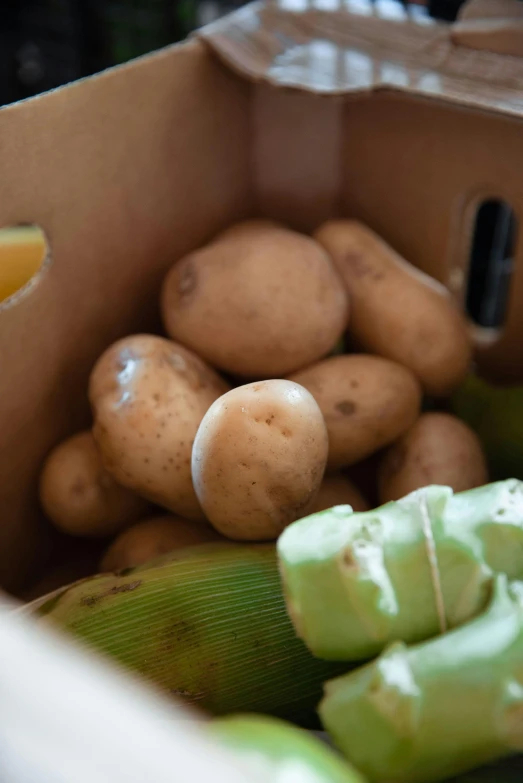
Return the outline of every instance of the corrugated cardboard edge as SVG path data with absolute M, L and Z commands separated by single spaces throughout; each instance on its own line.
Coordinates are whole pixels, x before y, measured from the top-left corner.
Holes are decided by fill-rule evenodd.
M 273 2 L 255 2 L 203 29 L 198 34 L 230 68 L 251 81 L 326 95 L 355 96 L 378 90 L 390 90 L 519 117 L 523 115 L 523 59 L 459 46 L 452 42 L 451 26 L 420 17 L 384 18 L 377 10 L 366 15 L 350 11 L 361 6 L 351 0 L 342 9 L 326 11 L 317 9 L 312 2 L 301 0 L 302 10 L 286 10 L 288 0 Z

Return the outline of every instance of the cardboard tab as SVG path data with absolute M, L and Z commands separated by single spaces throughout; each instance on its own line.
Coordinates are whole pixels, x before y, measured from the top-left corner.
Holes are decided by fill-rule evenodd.
M 505 55 L 523 57 L 523 4 L 518 0 L 470 0 L 461 7 L 458 17 L 458 21 L 452 26 L 451 33 L 452 41 L 457 45 L 464 46 L 478 50 L 483 50 Z
M 484 19 L 458 22 L 453 25 L 451 32 L 451 39 L 455 44 L 478 50 L 483 50 L 499 54 L 523 57 L 523 19 Z
M 519 19 L 523 18 L 523 6 L 520 0 L 468 0 L 459 8 L 458 17 L 459 21 L 483 19 Z

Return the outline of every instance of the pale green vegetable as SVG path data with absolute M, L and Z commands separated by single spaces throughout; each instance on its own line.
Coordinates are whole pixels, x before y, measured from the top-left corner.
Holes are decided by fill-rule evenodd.
M 400 639 L 408 643 L 424 640 L 442 631 L 463 624 L 486 606 L 494 573 L 505 573 L 512 579 L 523 578 L 523 482 L 507 480 L 454 495 L 450 487 L 430 486 L 375 510 L 356 514 L 349 506 L 339 506 L 295 522 L 281 534 L 277 546 L 288 611 L 298 634 L 316 656 L 336 660 L 360 660 L 378 654 L 389 642 Z
M 325 696 L 319 709 L 323 724 L 349 760 L 373 781 L 393 781 L 397 783 L 425 783 L 442 780 L 523 749 L 523 582 L 509 583 L 504 575 L 495 578 L 494 594 L 486 612 L 469 623 L 434 640 L 409 648 L 402 642 L 394 643 L 375 662 L 325 684 Z
M 272 783 L 365 783 L 364 777 L 339 755 L 311 733 L 284 721 L 266 716 L 246 714 L 229 716 L 215 720 L 211 725 L 211 730 L 222 742 L 266 773 L 266 780 Z

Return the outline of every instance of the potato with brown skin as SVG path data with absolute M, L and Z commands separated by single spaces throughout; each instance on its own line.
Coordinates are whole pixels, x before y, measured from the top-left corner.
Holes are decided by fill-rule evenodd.
M 427 394 L 437 397 L 449 395 L 465 377 L 471 363 L 472 343 L 467 322 L 452 300 L 446 288 L 408 263 L 396 253 L 372 231 L 357 221 L 335 220 L 325 223 L 315 234 L 315 238 L 329 253 L 343 279 L 351 301 L 350 333 L 363 350 L 390 358 L 410 369 L 419 380 Z
M 449 486 L 457 493 L 488 483 L 488 473 L 486 461 L 479 438 L 466 424 L 456 417 L 446 413 L 430 412 L 422 415 L 408 433 L 407 433 L 385 453 L 378 473 L 379 497 L 381 503 L 396 500 L 419 488 L 434 484 Z
M 332 469 L 355 464 L 395 440 L 412 426 L 420 413 L 421 399 L 421 387 L 412 373 L 400 365 L 385 358 L 362 354 L 353 354 L 330 357 L 308 368 L 290 376 L 291 380 L 307 388 L 317 402 L 324 417 L 329 436 L 328 468 Z
M 89 430 L 72 436 L 53 449 L 46 460 L 41 474 L 39 488 L 41 504 L 46 515 L 55 526 L 70 535 L 88 537 L 103 537 L 113 535 L 134 522 L 146 511 L 147 503 L 133 492 L 119 485 L 104 468 L 92 434 Z
M 186 345 L 211 364 L 234 375 L 246 378 L 263 378 L 280 377 L 315 361 L 328 353 L 336 344 L 348 324 L 348 299 L 342 282 L 328 254 L 310 238 L 268 221 L 249 221 L 229 229 L 208 245 L 177 262 L 165 278 L 162 295 L 162 315 L 166 331 L 174 339 Z
M 141 565 L 169 552 L 199 544 L 222 540 L 221 536 L 209 525 L 202 523 L 196 524 L 192 521 L 172 515 L 163 515 L 142 520 L 123 532 L 113 541 L 104 554 L 100 563 L 100 572 L 114 571 Z
M 321 485 L 314 504 L 310 513 L 316 513 L 333 507 L 339 505 L 350 505 L 355 512 L 361 512 L 369 510 L 369 506 L 356 485 L 347 478 L 341 474 L 332 474 L 325 477 Z
M 328 449 L 328 437 L 322 414 L 312 396 L 298 384 L 284 380 L 267 380 L 238 387 L 229 392 L 214 403 L 203 418 L 194 442 L 192 461 L 193 481 L 198 498 L 209 521 L 219 532 L 231 539 L 257 541 L 274 540 L 288 524 L 307 514 L 312 507 L 323 477 Z
M 227 384 L 195 354 L 170 340 L 150 335 L 135 335 L 120 340 L 109 348 L 96 363 L 90 378 L 89 395 L 94 417 L 93 432 L 105 466 L 118 482 L 158 505 L 190 519 L 204 519 L 192 485 L 190 464 L 193 440 L 199 425 L 209 406 L 228 389 Z

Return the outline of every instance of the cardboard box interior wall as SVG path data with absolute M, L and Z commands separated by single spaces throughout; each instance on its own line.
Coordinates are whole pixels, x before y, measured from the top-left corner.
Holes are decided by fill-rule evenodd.
M 330 12 L 255 4 L 203 31 L 198 38 L 68 87 L 0 111 L 0 226 L 34 221 L 46 231 L 50 249 L 49 260 L 25 291 L 0 306 L 0 583 L 12 591 L 38 575 L 51 552 L 64 545 L 41 518 L 36 497 L 39 469 L 51 446 L 90 422 L 85 388 L 90 368 L 103 349 L 118 337 L 140 330 L 159 330 L 157 296 L 162 277 L 171 264 L 231 222 L 261 213 L 307 231 L 329 216 L 346 215 L 364 220 L 408 259 L 453 288 L 461 300 L 466 283 L 471 229 L 478 202 L 487 197 L 501 198 L 523 216 L 523 59 L 457 46 L 447 25 L 381 17 L 376 13 L 352 13 L 345 8 Z M 500 335 L 477 348 L 481 369 L 502 380 L 523 378 L 523 243 L 518 243 L 506 322 Z

